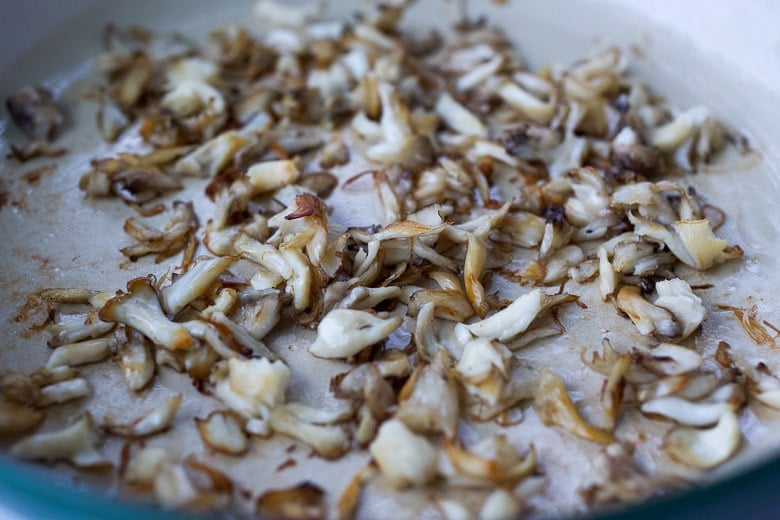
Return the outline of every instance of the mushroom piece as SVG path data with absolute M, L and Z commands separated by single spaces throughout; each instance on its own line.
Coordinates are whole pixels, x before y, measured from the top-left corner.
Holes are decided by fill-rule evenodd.
M 122 370 L 125 381 L 130 389 L 135 392 L 139 392 L 149 384 L 155 375 L 155 363 L 150 346 L 147 339 L 143 335 L 131 329 L 127 333 L 126 341 L 120 345 L 118 362 Z
M 533 446 L 525 456 L 521 456 L 517 449 L 509 443 L 505 435 L 498 435 L 487 439 L 475 445 L 469 450 L 460 447 L 451 441 L 445 441 L 444 450 L 452 467 L 452 474 L 447 475 L 448 482 L 452 485 L 456 486 L 490 488 L 497 486 L 506 487 L 515 486 L 522 480 L 536 470 L 537 458 Z
M 106 358 L 110 352 L 110 340 L 106 338 L 99 338 L 61 346 L 56 348 L 47 361 L 46 368 L 51 369 L 64 366 L 75 366 L 79 365 L 99 362 Z
M 555 306 L 576 300 L 577 297 L 569 294 L 551 295 L 546 295 L 538 289 L 534 289 L 518 298 L 507 307 L 485 319 L 467 326 L 468 330 L 477 337 L 496 339 L 500 341 L 506 341 L 526 331 L 535 319 L 543 312 Z
M 242 419 L 234 413 L 229 411 L 212 411 L 205 419 L 195 418 L 196 425 L 201 438 L 206 445 L 219 452 L 234 455 L 239 455 L 245 452 L 248 448 L 248 441 L 246 436 L 242 429 Z
M 85 314 L 64 314 L 60 313 L 56 322 L 49 326 L 48 329 L 53 334 L 46 344 L 50 347 L 56 347 L 88 339 L 97 338 L 113 330 L 114 324 L 101 321 L 97 318 L 95 313 Z
M 460 134 L 485 138 L 487 137 L 487 130 L 480 120 L 457 101 L 448 93 L 445 92 L 439 98 L 435 107 L 436 112 L 448 126 Z
M 642 335 L 658 334 L 668 337 L 678 337 L 681 330 L 672 313 L 665 309 L 654 305 L 643 298 L 639 288 L 632 286 L 623 286 L 618 293 L 616 301 L 618 308 L 627 314 Z
M 180 252 L 187 246 L 198 226 L 198 222 L 191 202 L 187 203 L 175 200 L 170 213 L 170 218 L 161 229 L 156 229 L 139 221 L 134 217 L 128 218 L 124 224 L 124 231 L 132 237 L 137 243 L 120 249 L 123 254 L 133 261 L 140 257 L 153 253 L 157 253 L 156 262 L 158 263 L 164 259 Z
M 629 219 L 635 227 L 635 234 L 645 236 L 663 242 L 678 259 L 685 264 L 695 269 L 703 271 L 708 269 L 714 265 L 742 257 L 744 253 L 739 246 L 729 246 L 727 240 L 717 238 L 714 234 L 708 219 L 692 220 L 681 220 L 674 223 L 671 230 L 664 226 L 628 212 Z
M 35 428 L 42 422 L 45 417 L 44 413 L 24 404 L 9 400 L 5 397 L 0 398 L 0 436 L 7 435 L 15 435 L 26 432 Z
M 735 411 L 744 404 L 745 399 L 744 390 L 739 386 L 732 383 L 715 390 L 709 397 L 702 401 L 692 402 L 677 396 L 667 396 L 648 401 L 642 404 L 641 409 L 642 413 L 665 416 L 679 423 L 692 426 L 707 426 L 716 423 L 723 414 L 728 411 Z
M 173 167 L 174 171 L 180 174 L 198 177 L 213 177 L 222 171 L 230 162 L 241 148 L 248 142 L 235 131 L 227 131 L 208 141 L 177 161 Z
M 549 369 L 545 367 L 539 377 L 539 384 L 535 399 L 535 406 L 538 414 L 545 425 L 555 425 L 583 439 L 602 444 L 609 444 L 615 441 L 612 434 L 589 424 L 580 416 L 571 400 L 562 380 Z
M 159 472 L 161 466 L 167 462 L 167 452 L 162 448 L 146 446 L 140 449 L 128 462 L 125 474 L 125 478 L 128 483 L 138 485 L 149 485 L 153 484 L 155 477 Z
M 303 482 L 291 488 L 267 491 L 258 498 L 256 504 L 257 513 L 262 517 L 269 518 L 282 518 L 290 520 L 307 520 L 325 517 L 325 492 L 317 486 L 309 482 Z
M 330 459 L 341 457 L 349 448 L 349 436 L 343 428 L 338 426 L 312 424 L 302 420 L 292 413 L 284 406 L 278 406 L 270 411 L 269 420 L 270 427 L 276 432 L 291 436 L 311 446 L 320 456 Z
M 433 364 L 419 365 L 417 374 L 412 376 L 413 385 L 407 398 L 401 401 L 395 418 L 400 420 L 414 432 L 426 434 L 442 434 L 449 439 L 455 438 L 460 407 L 455 380 L 447 373 L 440 356 L 438 356 Z
M 402 318 L 398 316 L 387 318 L 381 318 L 366 311 L 347 309 L 334 309 L 325 316 L 318 326 L 316 339 L 309 349 L 312 354 L 318 357 L 329 358 L 347 358 L 356 354 L 365 348 L 386 338 L 402 324 Z
M 40 390 L 40 396 L 36 404 L 43 407 L 55 404 L 59 404 L 89 395 L 89 387 L 86 380 L 82 378 L 74 378 L 44 386 Z
M 668 343 L 662 343 L 646 352 L 639 353 L 638 358 L 638 362 L 644 367 L 656 373 L 667 375 L 676 375 L 683 374 L 698 369 L 702 364 L 703 358 L 699 353 L 692 349 L 679 345 Z
M 149 436 L 167 430 L 171 426 L 181 403 L 182 397 L 180 393 L 166 399 L 162 405 L 158 406 L 152 411 L 127 423 L 121 424 L 117 424 L 107 420 L 102 426 L 108 432 L 125 437 L 136 438 Z
M 371 444 L 369 448 L 371 455 L 378 465 L 380 470 L 391 485 L 396 488 L 402 488 L 412 485 L 422 486 L 434 479 L 438 470 L 438 454 L 433 445 L 425 437 L 412 433 L 399 419 L 391 419 L 382 424 L 375 439 Z
M 90 414 L 85 412 L 81 418 L 71 425 L 58 431 L 36 434 L 25 438 L 15 444 L 11 448 L 11 454 L 17 457 L 25 459 L 56 461 L 67 461 L 78 467 L 90 467 L 105 466 L 111 464 L 97 448 L 98 437 Z
M 503 518 L 511 518 L 520 515 L 523 509 L 520 499 L 505 489 L 497 489 L 490 494 L 481 507 L 478 517 L 481 520 L 491 520 Z
M 227 372 L 221 375 L 217 370 L 211 376 L 217 379 L 215 386 L 215 395 L 229 407 L 247 417 L 266 416 L 268 410 L 284 402 L 286 389 L 289 382 L 290 374 L 289 368 L 280 361 L 270 361 L 266 358 L 252 359 L 241 359 L 233 358 L 228 361 L 226 366 Z
M 63 115 L 55 103 L 53 95 L 48 89 L 38 86 L 25 86 L 17 91 L 7 98 L 6 105 L 9 113 L 16 124 L 31 140 L 49 140 L 64 121 Z
M 204 258 L 196 260 L 186 273 L 175 279 L 173 283 L 162 288 L 160 292 L 162 306 L 169 315 L 174 316 L 191 302 L 204 294 L 216 280 L 233 263 L 234 258 L 230 257 Z
M 271 192 L 295 183 L 301 175 L 296 162 L 292 160 L 277 160 L 257 163 L 250 167 L 246 172 L 245 176 L 253 188 L 253 193 L 264 193 Z
M 150 278 L 137 278 L 127 283 L 127 293 L 115 297 L 108 301 L 99 311 L 99 318 L 105 321 L 122 323 L 142 333 L 157 345 L 171 350 L 186 349 L 193 347 L 193 339 L 185 327 L 180 324 L 171 322 L 163 313 L 157 293 Z
M 715 426 L 708 429 L 699 429 L 688 427 L 679 427 L 672 430 L 668 433 L 664 441 L 664 447 L 674 459 L 688 466 L 698 469 L 708 469 L 718 466 L 730 458 L 738 450 L 741 440 L 741 434 L 737 418 L 733 411 L 727 410 L 722 415 Z

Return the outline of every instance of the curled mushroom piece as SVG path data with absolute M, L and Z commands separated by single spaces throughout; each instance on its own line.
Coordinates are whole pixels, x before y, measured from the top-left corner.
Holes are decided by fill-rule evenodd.
M 37 427 L 42 422 L 45 417 L 44 413 L 34 409 L 30 406 L 3 398 L 0 401 L 0 435 L 14 435 L 24 433 Z
M 627 314 L 642 335 L 649 335 L 657 333 L 663 336 L 672 337 L 679 336 L 680 328 L 672 313 L 667 310 L 652 304 L 643 298 L 639 288 L 632 286 L 624 286 L 619 290 L 616 301 L 618 308 Z
M 512 304 L 493 315 L 483 320 L 468 326 L 468 330 L 476 336 L 496 339 L 500 341 L 506 341 L 525 331 L 537 317 L 538 315 L 552 307 L 568 302 L 574 301 L 577 297 L 569 294 L 553 295 L 546 295 L 537 288 L 530 292 L 517 298 Z
M 608 444 L 614 441 L 613 436 L 608 432 L 595 427 L 589 424 L 580 416 L 571 400 L 562 380 L 549 369 L 543 369 L 539 377 L 539 386 L 535 398 L 535 406 L 538 414 L 545 424 L 558 426 L 571 433 L 584 439 L 601 444 Z
M 170 218 L 161 229 L 156 229 L 147 225 L 132 217 L 125 221 L 124 229 L 137 243 L 120 249 L 124 255 L 133 261 L 148 254 L 157 253 L 156 263 L 183 250 L 193 235 L 198 226 L 198 222 L 193 209 L 192 203 L 186 203 L 179 201 L 174 201 L 170 214 Z
M 266 518 L 283 518 L 293 520 L 306 520 L 325 517 L 325 493 L 321 488 L 309 482 L 304 482 L 296 486 L 286 489 L 278 489 L 265 492 L 256 500 L 257 513 Z
M 380 470 L 391 485 L 397 488 L 402 488 L 411 485 L 423 485 L 429 482 L 436 476 L 438 468 L 438 454 L 432 444 L 425 437 L 412 433 L 400 420 L 392 419 L 383 423 L 375 439 L 369 449 L 372 456 L 379 466 Z
M 82 417 L 71 425 L 60 431 L 41 433 L 28 437 L 18 442 L 11 447 L 11 453 L 15 456 L 25 459 L 57 461 L 67 461 L 78 467 L 91 467 L 106 466 L 111 464 L 97 448 L 98 438 L 90 413 L 85 413 Z
M 323 457 L 331 459 L 340 457 L 348 450 L 349 436 L 341 426 L 321 425 L 314 424 L 302 420 L 297 416 L 289 411 L 285 406 L 280 406 L 271 410 L 268 423 L 275 432 L 282 433 L 298 439 L 312 447 L 317 453 Z
M 57 347 L 49 358 L 45 368 L 50 369 L 65 366 L 75 366 L 84 364 L 95 363 L 103 360 L 109 355 L 110 349 L 110 341 L 106 338 L 99 338 Z
M 211 448 L 217 451 L 233 455 L 238 455 L 245 452 L 248 447 L 247 438 L 242 429 L 242 422 L 238 416 L 231 412 L 215 411 L 208 415 L 205 419 L 196 418 L 195 421 L 202 440 Z
M 122 424 L 118 424 L 108 421 L 101 426 L 108 432 L 125 437 L 129 437 L 133 438 L 149 436 L 166 430 L 171 426 L 181 403 L 182 397 L 179 393 L 165 400 L 163 404 L 152 411 L 128 423 Z
M 499 435 L 493 438 L 489 438 L 476 445 L 470 451 L 460 447 L 449 441 L 445 443 L 444 449 L 449 461 L 452 465 L 454 473 L 447 476 L 448 480 L 452 485 L 472 487 L 515 486 L 523 479 L 536 469 L 537 458 L 533 446 L 525 456 L 521 456 L 515 447 L 511 445 L 503 435 Z
M 708 469 L 718 466 L 730 458 L 739 447 L 741 440 L 741 434 L 737 418 L 733 411 L 727 410 L 718 420 L 716 425 L 708 429 L 699 429 L 687 427 L 681 427 L 674 429 L 668 433 L 664 441 L 664 447 L 673 458 L 686 465 L 699 469 Z
M 172 322 L 163 314 L 158 295 L 149 278 L 137 278 L 127 283 L 127 293 L 111 299 L 103 306 L 99 313 L 100 318 L 105 321 L 122 323 L 142 333 L 156 344 L 171 350 L 185 349 L 192 348 L 193 340 L 186 328 L 179 324 Z
M 64 119 L 62 113 L 56 105 L 52 93 L 44 87 L 36 86 L 26 86 L 13 93 L 6 101 L 6 106 L 13 120 L 30 139 L 37 140 L 48 140 L 52 138 L 58 127 L 62 125 Z
M 459 402 L 455 380 L 449 376 L 442 365 L 444 361 L 438 356 L 433 365 L 421 365 L 418 369 L 418 373 L 412 378 L 413 386 L 408 397 L 401 402 L 395 417 L 400 420 L 413 431 L 420 433 L 443 433 L 447 439 L 454 438 L 456 432 L 459 413 Z
M 368 312 L 350 309 L 334 309 L 323 318 L 318 327 L 317 338 L 308 350 L 316 356 L 327 358 L 346 358 L 356 354 L 365 348 L 384 339 L 400 326 L 402 322 L 401 317 L 393 317 L 385 319 L 376 316 Z
M 215 384 L 215 395 L 232 409 L 247 417 L 266 416 L 269 409 L 275 407 L 284 402 L 286 389 L 289 382 L 290 374 L 289 368 L 280 361 L 270 361 L 266 358 L 242 360 L 244 359 L 231 358 L 222 368 L 226 373 L 220 374 L 220 370 L 212 371 L 212 379 L 216 379 Z

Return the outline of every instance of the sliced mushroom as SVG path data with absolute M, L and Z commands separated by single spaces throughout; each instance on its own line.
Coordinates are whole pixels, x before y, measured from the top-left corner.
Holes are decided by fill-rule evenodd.
M 632 286 L 624 286 L 619 290 L 616 301 L 618 308 L 627 314 L 642 335 L 651 335 L 657 333 L 663 336 L 672 337 L 678 336 L 681 330 L 672 313 L 665 309 L 654 305 L 643 298 L 639 288 Z
M 539 377 L 539 384 L 535 399 L 535 405 L 537 413 L 545 424 L 558 426 L 571 433 L 584 439 L 601 444 L 611 444 L 614 440 L 612 434 L 589 424 L 580 416 L 571 400 L 562 380 L 549 369 L 544 368 Z
M 734 412 L 727 410 L 722 415 L 715 426 L 708 429 L 699 429 L 687 427 L 679 427 L 669 432 L 664 441 L 664 446 L 673 458 L 686 465 L 699 469 L 708 469 L 718 466 L 730 458 L 738 450 L 741 440 L 741 434 L 738 422 Z
M 163 404 L 159 406 L 152 411 L 128 423 L 118 424 L 108 421 L 101 426 L 107 431 L 113 434 L 133 438 L 149 436 L 166 430 L 171 427 L 182 400 L 181 394 L 177 394 L 165 400 Z
M 105 321 L 122 323 L 142 333 L 156 344 L 171 350 L 192 348 L 193 340 L 188 331 L 180 324 L 171 322 L 163 313 L 157 293 L 148 278 L 137 278 L 127 283 L 127 293 L 118 296 L 108 301 L 99 312 L 100 318 Z
M 67 461 L 78 467 L 91 467 L 106 466 L 111 464 L 97 448 L 98 438 L 90 413 L 85 413 L 82 417 L 71 425 L 59 431 L 35 434 L 24 439 L 11 446 L 11 455 L 25 459 L 56 461 Z
M 231 412 L 221 411 L 213 411 L 204 419 L 196 418 L 195 420 L 198 431 L 202 440 L 211 448 L 217 451 L 233 455 L 238 455 L 244 453 L 248 448 L 248 440 L 242 429 L 242 421 L 238 416 Z
M 412 433 L 400 420 L 392 419 L 382 423 L 376 438 L 370 446 L 369 451 L 387 480 L 394 488 L 402 488 L 411 485 L 423 486 L 435 478 L 438 466 L 437 461 L 438 457 L 436 449 L 425 437 Z
M 52 369 L 64 366 L 75 366 L 79 365 L 99 362 L 106 358 L 110 352 L 110 340 L 106 338 L 98 338 L 100 339 L 88 340 L 58 347 L 53 351 L 46 365 L 46 369 Z
M 385 319 L 376 316 L 368 312 L 350 309 L 334 309 L 323 318 L 318 327 L 317 338 L 308 350 L 316 356 L 327 358 L 346 358 L 356 354 L 365 348 L 386 338 L 402 324 L 402 319 L 398 316 Z

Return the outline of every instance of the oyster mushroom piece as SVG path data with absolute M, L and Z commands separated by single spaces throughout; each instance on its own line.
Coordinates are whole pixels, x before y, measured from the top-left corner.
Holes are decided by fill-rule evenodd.
M 414 385 L 408 397 L 401 402 L 395 417 L 400 420 L 413 431 L 426 434 L 433 434 L 442 433 L 446 438 L 453 439 L 456 433 L 460 407 L 455 379 L 447 374 L 446 369 L 438 361 L 431 365 L 421 365 L 419 372 L 414 379 Z
M 293 437 L 311 446 L 320 456 L 331 459 L 338 458 L 349 450 L 349 435 L 342 427 L 333 425 L 319 425 L 304 421 L 288 410 L 286 406 L 278 406 L 270 411 L 269 423 L 273 431 Z
M 105 321 L 122 323 L 142 333 L 157 345 L 171 350 L 188 349 L 192 347 L 194 342 L 190 334 L 184 326 L 170 321 L 163 313 L 157 293 L 149 278 L 136 278 L 127 283 L 127 293 L 115 297 L 108 301 L 99 311 L 99 318 Z
M 248 142 L 235 131 L 227 131 L 208 141 L 180 159 L 174 165 L 173 170 L 179 174 L 199 177 L 213 177 L 225 168 L 237 153 Z
M 30 460 L 67 461 L 78 467 L 88 467 L 105 466 L 111 464 L 97 448 L 98 436 L 95 430 L 93 421 L 89 413 L 85 413 L 82 417 L 70 426 L 58 431 L 36 434 L 19 441 L 11 447 L 11 454 L 17 457 Z
M 0 436 L 7 435 L 16 435 L 33 429 L 39 425 L 45 417 L 44 413 L 24 404 L 9 400 L 6 397 L 0 398 Z
M 615 441 L 611 433 L 588 424 L 579 414 L 570 398 L 562 380 L 549 369 L 545 367 L 539 377 L 539 384 L 535 399 L 535 406 L 538 414 L 546 426 L 555 425 L 581 438 L 601 444 L 609 444 Z
M 154 376 L 155 372 L 155 363 L 150 346 L 147 339 L 139 333 L 130 329 L 127 333 L 127 341 L 120 346 L 118 363 L 122 369 L 124 378 L 128 386 L 132 391 L 137 392 L 141 390 L 147 386 Z
M 63 403 L 72 400 L 84 397 L 89 394 L 89 387 L 86 380 L 82 378 L 75 378 L 55 383 L 42 387 L 40 391 L 40 397 L 36 404 L 39 406 L 46 406 Z
M 674 459 L 688 466 L 699 469 L 708 469 L 718 466 L 730 458 L 738 450 L 741 440 L 741 433 L 736 415 L 733 411 L 725 411 L 714 427 L 707 429 L 699 429 L 688 427 L 681 427 L 674 429 L 668 433 L 664 441 L 664 447 Z
M 619 290 L 616 301 L 618 308 L 627 314 L 641 334 L 646 335 L 658 334 L 668 337 L 677 337 L 681 330 L 672 313 L 663 308 L 656 306 L 644 299 L 639 288 L 634 286 L 624 286 Z
M 369 450 L 372 456 L 377 463 L 382 473 L 392 486 L 396 488 L 402 488 L 412 485 L 422 486 L 434 479 L 438 469 L 438 454 L 432 443 L 424 437 L 413 433 L 399 419 L 390 419 L 382 424 L 375 439 L 370 445 Z
M 45 88 L 38 86 L 25 86 L 17 91 L 7 98 L 6 105 L 9 113 L 16 124 L 31 140 L 49 140 L 64 121 L 63 115 L 55 103 L 52 93 Z
M 233 257 L 220 257 L 216 258 L 200 258 L 192 265 L 188 271 L 179 277 L 171 284 L 165 287 L 160 291 L 162 306 L 169 315 L 174 316 L 188 304 L 205 293 L 214 282 L 234 261 Z
M 468 330 L 477 337 L 491 338 L 500 341 L 506 341 L 526 331 L 533 321 L 543 312 L 555 306 L 576 300 L 576 296 L 568 294 L 552 295 L 544 294 L 540 289 L 535 289 L 530 292 L 519 297 L 512 304 L 491 316 L 483 320 L 467 326 Z
M 317 329 L 318 334 L 316 339 L 309 349 L 313 355 L 325 358 L 347 358 L 356 354 L 365 348 L 386 338 L 402 324 L 403 320 L 400 316 L 381 318 L 366 311 L 350 309 L 334 309 L 323 318 Z
M 692 292 L 690 285 L 682 279 L 676 278 L 675 279 L 658 281 L 655 286 L 658 295 L 653 303 L 658 307 L 664 308 L 672 313 L 675 319 L 680 325 L 682 329 L 679 338 L 684 339 L 694 332 L 707 317 L 707 312 L 702 304 L 702 300 Z
M 254 193 L 267 193 L 295 183 L 300 177 L 300 171 L 296 162 L 292 160 L 276 160 L 257 163 L 250 167 L 247 171 L 245 175 L 252 188 Z
M 248 442 L 246 434 L 242 430 L 243 419 L 232 411 L 213 411 L 205 419 L 195 418 L 197 428 L 201 438 L 207 446 L 216 451 L 233 455 L 238 455 L 244 453 L 248 447 Z
M 270 361 L 266 358 L 252 359 L 244 359 L 232 358 L 227 362 L 225 374 L 216 374 L 215 396 L 221 400 L 230 408 L 248 417 L 254 417 L 265 414 L 267 410 L 284 403 L 286 390 L 290 379 L 290 370 L 282 361 Z
M 177 394 L 166 399 L 162 405 L 158 405 L 154 410 L 128 423 L 122 424 L 117 424 L 108 422 L 102 426 L 108 432 L 125 437 L 136 438 L 149 436 L 167 430 L 173 422 L 182 400 L 181 394 Z
M 481 520 L 493 520 L 503 518 L 510 518 L 517 517 L 523 511 L 523 504 L 521 500 L 513 494 L 504 489 L 497 489 L 490 494 L 481 507 L 478 518 Z
M 443 92 L 436 104 L 435 111 L 447 125 L 458 133 L 469 136 L 475 136 L 483 138 L 487 138 L 487 130 L 478 117 L 473 114 L 465 107 L 457 101 L 448 93 Z
M 99 338 L 61 346 L 56 348 L 47 361 L 46 368 L 51 369 L 64 366 L 73 366 L 94 363 L 101 361 L 109 355 L 110 351 L 110 340 L 107 338 Z

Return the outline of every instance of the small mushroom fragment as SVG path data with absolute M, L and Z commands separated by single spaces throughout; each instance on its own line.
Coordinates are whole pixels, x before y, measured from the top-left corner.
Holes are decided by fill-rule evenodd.
M 256 193 L 263 193 L 272 192 L 281 188 L 295 183 L 301 175 L 296 162 L 292 160 L 278 160 L 257 163 L 249 168 L 246 173 L 247 180 L 251 183 Z
M 247 450 L 248 446 L 247 438 L 242 429 L 242 421 L 237 415 L 232 412 L 224 411 L 213 411 L 204 419 L 196 418 L 195 420 L 198 431 L 205 444 L 217 451 L 233 455 L 238 455 L 243 453 Z
M 402 488 L 412 485 L 423 486 L 435 478 L 438 468 L 438 457 L 437 452 L 433 445 L 425 437 L 412 433 L 399 419 L 392 419 L 385 422 L 380 426 L 377 436 L 370 446 L 369 451 L 387 480 L 394 488 Z
M 193 347 L 193 340 L 186 328 L 180 324 L 171 322 L 163 313 L 157 293 L 152 284 L 154 283 L 151 278 L 136 278 L 127 283 L 127 294 L 122 294 L 111 299 L 99 310 L 99 318 L 105 321 L 122 323 L 142 333 L 156 344 L 170 350 L 187 349 Z
M 535 398 L 535 406 L 538 414 L 546 426 L 555 425 L 581 438 L 601 444 L 611 444 L 614 440 L 613 436 L 608 432 L 590 425 L 580 416 L 571 400 L 562 380 L 549 369 L 545 368 L 541 372 L 539 379 L 539 385 Z
M 436 360 L 432 365 L 420 365 L 418 374 L 413 377 L 413 386 L 407 399 L 402 400 L 395 417 L 400 420 L 414 432 L 429 434 L 441 433 L 448 439 L 453 439 L 456 433 L 459 414 L 459 403 L 455 379 L 448 375 L 438 356 Z
M 627 314 L 641 334 L 646 335 L 658 334 L 668 337 L 677 337 L 681 330 L 672 313 L 665 309 L 654 305 L 644 299 L 639 288 L 632 286 L 624 286 L 619 290 L 616 301 L 618 308 Z
M 25 86 L 15 92 L 6 99 L 6 107 L 17 126 L 32 140 L 48 140 L 52 138 L 57 129 L 63 122 L 63 115 L 55 103 L 52 93 L 44 87 L 36 86 Z
M 389 318 L 381 318 L 366 311 L 350 309 L 334 309 L 325 316 L 319 324 L 317 338 L 308 350 L 317 357 L 330 358 L 347 358 L 356 354 L 365 348 L 386 338 L 402 324 L 402 318 L 397 316 Z
M 125 478 L 128 483 L 136 485 L 149 485 L 153 484 L 155 477 L 159 472 L 160 467 L 167 462 L 167 452 L 161 448 L 147 446 L 140 449 L 128 462 L 125 474 Z
M 341 457 L 349 449 L 349 436 L 341 426 L 319 425 L 304 421 L 294 414 L 285 406 L 278 406 L 270 411 L 269 424 L 275 432 L 282 433 L 298 439 L 312 447 L 316 453 L 325 458 L 332 459 Z
M 14 435 L 26 432 L 35 428 L 42 422 L 45 417 L 44 413 L 24 404 L 9 400 L 4 397 L 0 399 L 0 436 L 5 435 Z
M 569 294 L 547 295 L 537 288 L 516 299 L 512 304 L 491 316 L 483 320 L 467 326 L 468 330 L 477 337 L 482 337 L 496 339 L 500 341 L 506 341 L 526 331 L 533 321 L 543 312 L 555 306 L 568 302 L 574 301 L 577 297 Z
M 117 424 L 107 421 L 102 427 L 108 432 L 125 437 L 137 438 L 149 436 L 166 430 L 171 426 L 182 400 L 181 394 L 177 394 L 165 400 L 161 406 L 157 406 L 154 410 L 128 423 L 122 424 Z
M 54 350 L 46 364 L 46 369 L 52 369 L 64 366 L 75 366 L 79 365 L 99 362 L 106 358 L 110 352 L 110 340 L 106 338 L 97 338 L 99 339 L 88 340 L 58 347 Z
M 672 313 L 676 321 L 681 327 L 681 331 L 678 337 L 684 339 L 694 332 L 707 317 L 707 312 L 702 303 L 701 299 L 693 293 L 689 284 L 680 278 L 660 281 L 655 284 L 657 296 L 653 304 L 658 307 L 664 308 Z
M 721 415 L 716 425 L 708 429 L 699 429 L 688 427 L 678 427 L 669 432 L 664 441 L 664 447 L 674 459 L 688 466 L 699 469 L 708 469 L 718 466 L 730 458 L 739 447 L 741 440 L 741 434 L 736 415 L 733 411 L 727 410 Z
M 474 446 L 469 450 L 459 447 L 451 441 L 446 441 L 444 447 L 445 453 L 453 467 L 454 473 L 447 476 L 449 482 L 453 485 L 460 486 L 490 488 L 496 486 L 515 486 L 523 479 L 535 470 L 537 461 L 535 450 L 531 447 L 530 451 L 524 456 L 520 455 L 515 447 L 510 444 L 504 435 L 498 435 L 492 438 L 488 438 Z
M 147 386 L 153 378 L 155 373 L 155 362 L 147 339 L 139 333 L 133 330 L 128 330 L 126 341 L 120 345 L 118 362 L 122 370 L 125 381 L 130 389 L 135 392 L 138 392 Z
M 704 400 L 692 402 L 677 396 L 669 396 L 657 398 L 643 403 L 641 407 L 642 413 L 660 415 L 674 420 L 679 423 L 692 426 L 707 426 L 716 423 L 723 414 L 728 411 L 735 411 L 744 404 L 745 397 L 743 388 L 733 383 L 721 387 Z
M 170 218 L 161 229 L 156 229 L 139 221 L 134 217 L 128 218 L 124 224 L 124 231 L 132 237 L 137 243 L 120 249 L 123 255 L 134 261 L 139 258 L 149 254 L 157 253 L 156 262 L 160 262 L 164 259 L 184 250 L 199 225 L 191 202 L 187 203 L 175 200 L 170 214 Z
M 175 279 L 173 283 L 162 288 L 160 292 L 162 306 L 169 315 L 174 316 L 191 302 L 204 294 L 213 283 L 233 262 L 234 258 L 230 257 L 204 258 L 196 260 L 186 273 Z
M 256 506 L 257 512 L 260 516 L 271 519 L 306 520 L 325 518 L 325 492 L 317 486 L 309 482 L 302 482 L 296 486 L 285 489 L 273 490 L 265 492 L 257 499 Z
M 492 520 L 517 517 L 522 511 L 522 503 L 515 495 L 504 489 L 497 489 L 490 494 L 481 507 L 478 518 L 481 520 Z
M 219 371 L 212 372 L 212 377 L 218 377 L 215 387 L 215 395 L 229 407 L 247 417 L 267 416 L 268 410 L 284 402 L 286 389 L 289 382 L 290 374 L 289 368 L 280 361 L 270 361 L 266 358 L 252 359 L 244 359 L 232 358 L 226 364 L 227 373 L 219 376 Z
M 25 459 L 55 461 L 67 461 L 78 467 L 89 467 L 106 466 L 111 464 L 97 448 L 98 436 L 91 417 L 89 413 L 85 413 L 82 417 L 74 423 L 62 430 L 32 435 L 18 442 L 11 447 L 11 455 Z
M 440 97 L 435 107 L 435 111 L 444 121 L 447 125 L 460 134 L 485 138 L 487 135 L 487 130 L 480 120 L 457 101 L 449 94 L 445 92 Z
M 68 314 L 60 313 L 57 321 L 48 328 L 53 334 L 47 343 L 51 348 L 92 338 L 97 338 L 109 332 L 114 326 L 114 324 L 101 321 L 97 319 L 95 313 L 85 314 Z
M 49 405 L 62 403 L 87 396 L 89 393 L 89 387 L 86 380 L 82 378 L 74 378 L 45 386 L 40 389 L 40 396 L 36 405 L 44 407 Z

